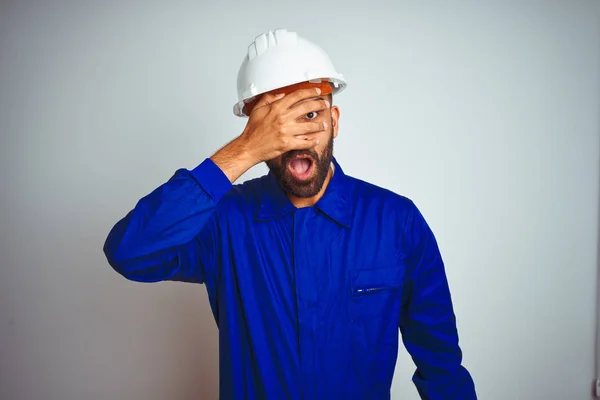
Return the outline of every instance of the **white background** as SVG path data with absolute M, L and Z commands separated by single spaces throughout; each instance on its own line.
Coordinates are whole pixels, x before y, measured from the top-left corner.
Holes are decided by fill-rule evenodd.
M 262 31 L 283 26 L 321 44 L 350 83 L 347 90 L 334 99 L 341 109 L 340 132 L 334 151 L 345 172 L 414 199 L 436 234 L 444 257 L 456 311 L 465 365 L 473 375 L 481 400 L 589 400 L 594 372 L 599 191 L 600 117 L 600 1 L 501 1 L 278 2 L 246 1 L 204 5 L 202 1 L 152 3 L 12 0 L 0 4 L 0 107 L 2 199 L 0 203 L 0 399 L 216 399 L 218 383 L 217 333 L 203 286 L 177 283 L 143 284 L 126 281 L 109 268 L 101 249 L 108 231 L 140 198 L 169 178 L 178 167 L 192 168 L 242 131 L 245 121 L 233 116 L 236 74 L 248 44 Z M 415 367 L 402 347 L 392 389 L 393 399 L 418 399 L 410 377 Z M 260 165 L 243 178 L 265 173 Z

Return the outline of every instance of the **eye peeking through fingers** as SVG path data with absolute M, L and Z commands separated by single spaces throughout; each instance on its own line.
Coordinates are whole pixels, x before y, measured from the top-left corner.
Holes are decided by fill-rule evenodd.
M 304 117 L 305 119 L 310 120 L 317 118 L 319 114 L 319 112 L 313 111 L 314 112 L 307 113 Z

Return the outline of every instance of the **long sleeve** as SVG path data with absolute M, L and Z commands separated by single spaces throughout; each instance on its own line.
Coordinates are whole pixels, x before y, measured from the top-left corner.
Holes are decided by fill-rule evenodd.
M 462 358 L 451 297 L 443 262 L 434 235 L 417 207 L 413 205 L 408 218 L 406 232 L 412 247 L 408 259 L 408 275 L 403 296 L 403 306 L 400 325 L 403 341 L 417 368 L 413 376 L 413 381 L 422 399 L 433 400 L 476 400 L 475 388 L 471 375 L 461 364 Z
M 232 186 L 231 182 L 212 160 L 207 159 L 192 170 L 180 169 L 165 183 L 140 200 L 132 210 L 112 228 L 105 242 L 103 249 L 109 264 L 119 273 L 129 280 L 144 282 L 153 282 L 165 280 L 172 280 L 203 283 L 210 277 L 215 267 L 215 248 L 217 244 L 218 234 L 216 223 L 216 205 Z

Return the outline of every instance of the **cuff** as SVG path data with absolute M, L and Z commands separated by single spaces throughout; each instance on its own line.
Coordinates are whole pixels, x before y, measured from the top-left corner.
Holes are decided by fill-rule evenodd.
M 216 204 L 233 186 L 229 179 L 219 167 L 209 158 L 208 158 L 192 170 L 190 172 L 194 178 L 198 183 L 213 200 Z

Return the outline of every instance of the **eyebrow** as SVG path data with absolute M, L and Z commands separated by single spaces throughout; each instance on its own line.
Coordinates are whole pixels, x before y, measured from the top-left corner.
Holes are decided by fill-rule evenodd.
M 322 95 L 320 96 L 314 97 L 312 98 L 304 99 L 294 104 L 294 106 L 301 104 L 308 101 L 317 100 L 326 100 L 324 96 Z

